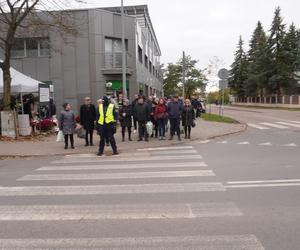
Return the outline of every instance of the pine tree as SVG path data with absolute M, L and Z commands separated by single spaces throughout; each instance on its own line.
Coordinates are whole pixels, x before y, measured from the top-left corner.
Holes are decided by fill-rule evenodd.
M 260 21 L 259 21 L 250 41 L 250 49 L 248 53 L 248 59 L 247 78 L 245 87 L 245 91 L 247 96 L 252 96 L 263 95 L 263 91 L 267 86 L 268 80 L 268 76 L 270 73 L 270 67 L 269 69 L 270 61 L 270 54 L 267 47 L 267 39 L 266 34 Z
M 283 24 L 283 20 L 281 16 L 281 8 L 277 7 L 275 11 L 274 20 L 273 18 L 272 26 L 270 30 L 270 36 L 268 40 L 268 49 L 270 50 L 272 71 L 268 82 L 269 84 L 268 88 L 270 93 L 280 95 L 282 91 L 282 88 L 286 87 L 287 82 L 286 73 L 287 68 L 286 59 L 287 55 L 284 48 L 285 36 L 286 35 L 285 30 L 285 25 Z
M 235 59 L 231 67 L 229 81 L 229 86 L 234 92 L 238 97 L 244 97 L 245 95 L 245 82 L 247 78 L 247 66 L 248 64 L 246 55 L 244 51 L 243 46 L 244 43 L 241 36 L 240 35 L 239 44 L 238 42 L 237 50 L 235 54 Z
M 284 86 L 284 90 L 286 94 L 292 94 L 296 91 L 299 79 L 298 73 L 300 68 L 299 69 L 300 63 L 300 39 L 299 34 L 294 24 L 291 24 L 287 33 L 284 40 L 285 61 L 284 62 L 286 66 L 285 67 L 285 73 L 286 85 Z

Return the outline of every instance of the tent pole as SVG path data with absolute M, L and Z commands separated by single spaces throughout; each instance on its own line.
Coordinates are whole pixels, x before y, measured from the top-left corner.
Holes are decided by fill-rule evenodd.
M 24 114 L 24 107 L 23 98 L 23 94 L 21 91 L 20 96 L 21 100 L 21 104 L 22 114 Z

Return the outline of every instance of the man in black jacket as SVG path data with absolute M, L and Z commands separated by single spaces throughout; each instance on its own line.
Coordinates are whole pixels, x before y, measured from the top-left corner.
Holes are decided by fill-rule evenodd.
M 138 122 L 139 136 L 139 140 L 137 141 L 142 141 L 144 136 L 146 142 L 147 140 L 148 142 L 148 136 L 149 136 L 147 132 L 146 125 L 147 122 L 150 121 L 150 111 L 149 106 L 148 104 L 144 102 L 144 98 L 143 97 L 139 97 L 139 99 L 137 103 L 134 107 L 134 116 Z
M 93 138 L 94 126 L 96 118 L 96 111 L 95 107 L 91 102 L 91 101 L 90 97 L 86 97 L 85 100 L 85 104 L 83 104 L 80 108 L 80 124 L 82 125 L 86 132 L 85 138 L 86 142 L 85 146 L 93 146 Z M 88 140 L 89 138 L 90 140 L 90 141 Z

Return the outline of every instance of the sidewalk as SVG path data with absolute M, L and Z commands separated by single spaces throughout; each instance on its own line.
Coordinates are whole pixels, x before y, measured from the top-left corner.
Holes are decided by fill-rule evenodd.
M 75 149 L 64 150 L 64 146 L 63 142 L 56 142 L 56 136 L 47 137 L 41 141 L 0 141 L 0 158 L 13 157 L 43 156 L 55 156 L 73 154 L 80 154 L 97 153 L 99 140 L 99 136 L 95 133 L 94 140 L 95 147 L 84 147 L 85 141 L 84 139 L 80 139 L 75 136 Z M 203 121 L 202 119 L 198 119 L 196 127 L 192 129 L 192 134 L 191 136 L 192 140 L 205 140 L 217 137 L 244 131 L 247 125 L 239 124 L 230 124 L 210 122 Z M 116 135 L 118 150 L 121 153 L 133 151 L 144 148 L 175 145 L 186 143 L 192 141 L 183 139 L 180 143 L 175 136 L 173 141 L 165 140 L 167 141 L 160 141 L 155 138 L 149 138 L 150 142 L 137 142 L 137 134 L 133 134 L 133 142 L 124 141 L 126 142 L 121 142 L 121 132 L 119 128 Z M 111 154 L 111 147 L 106 147 L 105 152 L 107 154 Z M 168 139 L 169 134 L 167 134 Z

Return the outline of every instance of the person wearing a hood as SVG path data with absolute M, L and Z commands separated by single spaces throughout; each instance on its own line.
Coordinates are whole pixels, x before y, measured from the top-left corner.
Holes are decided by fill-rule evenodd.
M 159 136 L 159 140 L 165 140 L 165 130 L 167 115 L 168 117 L 167 111 L 167 107 L 163 98 L 160 98 L 158 104 L 155 109 L 154 117 L 156 122 L 157 122 L 158 126 Z
M 115 106 L 114 104 L 109 102 L 109 100 L 106 95 L 103 98 L 103 103 L 100 103 L 97 110 L 97 117 L 96 119 L 98 132 L 100 136 L 99 151 L 97 155 L 99 156 L 103 156 L 105 144 L 105 138 L 108 137 L 111 146 L 113 151 L 113 154 L 116 155 L 118 154 L 116 143 L 114 136 L 114 132 L 115 128 L 117 115 Z

